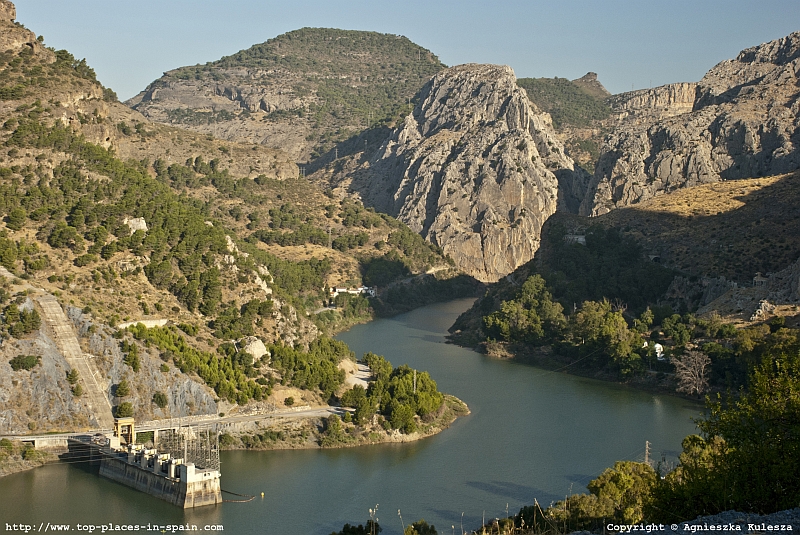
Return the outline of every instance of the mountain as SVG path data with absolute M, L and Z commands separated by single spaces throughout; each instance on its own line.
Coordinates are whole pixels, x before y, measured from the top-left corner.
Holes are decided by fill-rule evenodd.
M 482 281 L 495 281 L 529 260 L 539 246 L 539 232 L 543 223 L 557 208 L 577 210 L 587 176 L 564 152 L 564 148 L 554 134 L 550 117 L 531 104 L 510 67 L 469 64 L 450 68 L 435 75 L 421 90 L 415 108 L 379 147 L 338 162 L 313 175 L 312 179 L 332 185 L 347 194 L 356 194 L 369 206 L 397 217 L 453 258 L 458 268 Z
M 612 97 L 611 104 L 626 111 L 626 116 L 607 138 L 581 212 L 588 215 L 597 215 L 684 187 L 728 180 L 788 173 L 800 167 L 798 78 L 800 74 L 800 31 L 786 37 L 744 50 L 735 59 L 722 62 L 713 68 L 696 84 L 673 84 L 659 88 Z
M 572 81 L 562 78 L 519 78 L 516 83 L 524 88 L 530 101 L 538 107 L 551 115 L 555 132 L 564 145 L 569 156 L 585 169 L 592 171 L 599 156 L 599 148 L 604 137 L 613 123 L 610 119 L 613 113 L 607 101 L 610 94 L 599 81 L 596 73 L 590 72 L 580 78 Z
M 0 0 L 0 340 L 0 414 L 16 433 L 103 425 L 103 419 L 91 422 L 92 407 L 118 405 L 129 402 L 137 418 L 181 416 L 220 412 L 230 405 L 259 401 L 282 402 L 275 377 L 292 374 L 294 369 L 270 367 L 263 345 L 309 348 L 324 334 L 373 316 L 368 299 L 348 294 L 336 298 L 337 308 L 323 308 L 332 301 L 328 287 L 417 282 L 419 288 L 442 290 L 424 274 L 433 270 L 440 279 L 453 274 L 448 260 L 399 221 L 368 209 L 351 199 L 335 199 L 304 179 L 289 154 L 262 145 L 219 140 L 211 136 L 153 122 L 118 101 L 113 91 L 100 85 L 91 67 L 66 51 L 49 49 L 34 33 L 15 22 L 14 4 Z M 118 327 L 141 321 L 155 328 L 131 332 Z M 388 308 L 425 300 L 414 294 Z M 122 380 L 131 384 L 130 393 L 117 395 Z M 329 358 L 298 351 L 300 360 Z M 80 377 L 69 379 L 67 372 L 81 368 Z M 287 375 L 285 388 L 300 388 Z M 303 383 L 313 398 L 317 387 Z
M 126 103 L 153 121 L 180 126 L 223 139 L 247 141 L 285 150 L 297 161 L 312 160 L 352 134 L 374 125 L 391 123 L 408 112 L 407 103 L 427 80 L 445 66 L 431 52 L 398 35 L 320 28 L 302 28 L 279 36 L 240 52 L 203 65 L 182 67 L 166 73 Z

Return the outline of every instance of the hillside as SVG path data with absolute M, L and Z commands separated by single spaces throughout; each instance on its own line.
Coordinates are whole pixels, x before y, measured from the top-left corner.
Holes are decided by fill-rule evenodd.
M 247 141 L 285 150 L 296 161 L 311 161 L 351 135 L 372 126 L 390 124 L 407 113 L 409 101 L 430 77 L 444 67 L 435 55 L 402 36 L 372 32 L 303 27 L 205 65 L 182 67 L 168 72 L 126 103 L 153 121 L 180 126 L 223 139 Z
M 551 115 L 554 129 L 567 150 L 568 155 L 591 173 L 599 156 L 599 148 L 605 135 L 610 127 L 610 119 L 613 111 L 606 102 L 610 95 L 598 80 L 596 73 L 591 72 L 578 79 L 572 81 L 562 78 L 519 78 L 516 83 L 525 90 L 529 99 L 535 106 Z
M 2 411 L 17 431 L 40 419 L 39 430 L 86 426 L 90 385 L 80 378 L 70 383 L 64 377 L 69 369 L 40 301 L 56 296 L 55 310 L 68 314 L 79 339 L 70 345 L 97 357 L 93 364 L 105 382 L 99 386 L 110 405 L 129 403 L 139 418 L 215 413 L 221 404 L 264 400 L 290 368 L 270 369 L 258 345 L 274 343 L 309 348 L 322 334 L 371 317 L 370 302 L 362 296 L 340 296 L 336 308 L 314 313 L 331 302 L 328 286 L 386 285 L 432 269 L 451 277 L 448 260 L 394 218 L 374 213 L 356 202 L 330 197 L 307 182 L 285 153 L 255 144 L 237 143 L 154 123 L 116 101 L 113 91 L 99 85 L 90 67 L 67 52 L 52 50 L 14 20 L 14 6 L 3 0 L 0 25 L 0 109 L 0 263 L 5 271 L 0 279 Z M 118 325 L 139 321 L 155 326 L 152 333 L 118 331 Z M 115 394 L 123 379 L 137 386 L 126 396 Z M 340 359 L 339 353 L 301 357 L 313 360 Z

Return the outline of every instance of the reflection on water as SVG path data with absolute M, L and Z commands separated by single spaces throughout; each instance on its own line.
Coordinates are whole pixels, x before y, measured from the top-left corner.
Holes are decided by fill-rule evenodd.
M 253 452 L 222 452 L 223 489 L 259 496 L 249 504 L 230 503 L 185 512 L 158 500 L 96 476 L 96 472 L 76 466 L 53 465 L 0 479 L 0 522 L 136 522 L 215 524 L 222 524 L 228 533 L 245 534 L 256 533 L 328 535 L 346 523 L 365 523 L 376 504 L 384 534 L 402 533 L 396 509 L 401 509 L 406 522 L 424 518 L 439 529 L 460 525 L 463 511 L 464 527 L 477 528 L 484 513 L 488 519 L 504 515 L 507 503 L 511 513 L 536 499 L 544 505 L 569 493 L 585 491 L 585 484 L 618 459 L 635 459 L 643 453 L 646 439 L 652 443 L 653 456 L 659 459 L 662 452 L 678 452 L 682 438 L 695 430 L 691 418 L 698 416 L 698 408 L 684 401 L 486 357 L 443 342 L 445 333 L 458 314 L 470 305 L 468 299 L 422 308 L 405 315 L 360 326 L 340 335 L 359 355 L 369 350 L 384 355 L 396 366 L 405 363 L 417 369 L 430 371 L 441 390 L 455 394 L 468 403 L 473 412 L 439 435 L 415 443 L 368 446 L 348 449 Z

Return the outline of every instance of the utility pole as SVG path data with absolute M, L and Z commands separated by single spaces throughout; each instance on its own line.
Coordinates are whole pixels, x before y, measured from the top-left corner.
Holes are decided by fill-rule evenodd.
M 417 375 L 417 373 L 416 369 L 414 369 L 413 378 L 413 393 L 416 394 Z
M 650 442 L 646 440 L 645 453 L 645 458 L 644 462 L 649 465 L 650 463 Z
M 334 158 L 335 160 L 338 159 L 338 147 L 336 147 L 335 150 L 335 158 Z

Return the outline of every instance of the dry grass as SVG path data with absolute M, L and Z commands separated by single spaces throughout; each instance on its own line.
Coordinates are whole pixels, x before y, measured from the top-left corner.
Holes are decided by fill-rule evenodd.
M 594 222 L 618 228 L 635 238 L 648 252 L 658 253 L 665 264 L 691 275 L 723 276 L 742 283 L 751 281 L 756 272 L 769 273 L 781 270 L 798 259 L 800 248 L 800 171 L 791 174 L 762 178 L 730 181 L 687 188 L 649 200 L 639 205 L 618 209 L 597 218 Z

